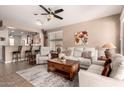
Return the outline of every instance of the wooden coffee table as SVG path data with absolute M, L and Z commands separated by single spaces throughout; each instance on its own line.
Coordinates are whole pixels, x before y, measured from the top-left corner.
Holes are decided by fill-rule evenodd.
M 78 72 L 80 68 L 80 65 L 78 61 L 67 60 L 64 62 L 63 62 L 59 59 L 52 59 L 48 60 L 48 72 L 51 71 L 59 74 L 62 75 L 67 78 L 71 80 L 73 80 L 74 77 Z

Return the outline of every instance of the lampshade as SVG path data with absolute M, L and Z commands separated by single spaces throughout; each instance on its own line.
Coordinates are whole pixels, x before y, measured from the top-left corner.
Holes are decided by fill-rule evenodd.
M 113 49 L 117 47 L 112 43 L 107 43 L 103 45 L 102 48 L 111 49 Z

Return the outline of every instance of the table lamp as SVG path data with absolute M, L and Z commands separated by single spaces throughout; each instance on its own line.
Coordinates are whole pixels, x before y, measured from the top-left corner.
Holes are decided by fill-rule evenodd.
M 110 58 L 112 56 L 112 52 L 111 54 L 110 49 L 115 49 L 117 47 L 112 43 L 107 43 L 105 44 L 101 47 L 107 49 L 104 51 L 106 58 Z
M 62 44 L 61 46 L 61 44 L 57 44 L 56 46 L 57 48 L 57 52 L 60 53 L 61 51 Z

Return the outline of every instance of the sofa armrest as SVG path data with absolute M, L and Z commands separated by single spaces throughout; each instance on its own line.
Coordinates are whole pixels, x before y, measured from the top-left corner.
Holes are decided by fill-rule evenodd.
M 48 54 L 48 59 L 51 59 L 51 53 Z
M 38 53 L 36 56 L 36 63 L 39 63 L 39 57 L 42 56 Z
M 89 72 L 84 70 L 80 70 L 79 75 L 79 86 L 82 87 L 113 87 L 118 86 L 116 87 L 123 86 L 124 88 L 124 81 L 119 80 L 108 77 L 107 77 L 100 75 Z

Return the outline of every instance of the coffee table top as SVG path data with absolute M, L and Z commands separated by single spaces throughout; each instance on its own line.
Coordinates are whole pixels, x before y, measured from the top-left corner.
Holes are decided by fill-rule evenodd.
M 62 64 L 66 65 L 73 66 L 80 63 L 78 62 L 80 61 L 68 60 L 64 61 L 64 62 L 57 58 L 48 60 L 50 62 Z

